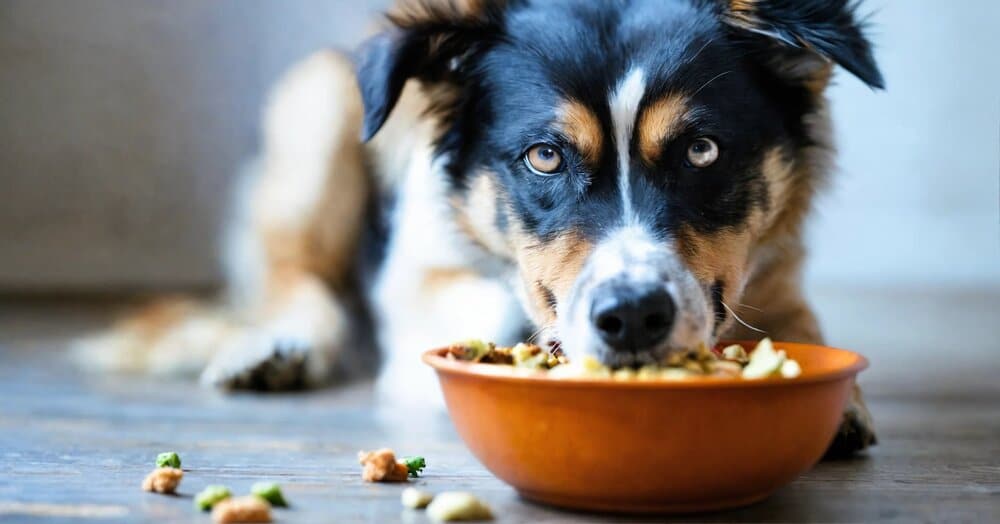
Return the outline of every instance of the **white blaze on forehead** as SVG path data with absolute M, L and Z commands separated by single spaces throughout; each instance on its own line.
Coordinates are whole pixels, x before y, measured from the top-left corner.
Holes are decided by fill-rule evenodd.
M 617 154 L 619 166 L 619 185 L 623 206 L 623 214 L 626 223 L 634 223 L 635 219 L 632 207 L 630 191 L 630 144 L 634 129 L 640 102 L 644 95 L 646 87 L 645 83 L 644 72 L 641 68 L 632 68 L 625 76 L 611 96 L 610 105 Z

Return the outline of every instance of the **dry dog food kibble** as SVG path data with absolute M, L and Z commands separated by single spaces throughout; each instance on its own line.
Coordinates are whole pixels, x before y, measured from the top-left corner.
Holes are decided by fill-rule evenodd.
M 488 506 L 473 495 L 465 492 L 443 492 L 433 498 L 427 508 L 428 516 L 437 521 L 464 521 L 489 520 L 493 518 L 492 512 Z
M 251 493 L 267 501 L 271 506 L 280 507 L 287 507 L 288 505 L 281 491 L 280 487 L 277 483 L 269 482 L 257 482 L 251 488 Z
M 742 364 L 746 364 L 749 360 L 749 359 L 745 350 L 741 345 L 736 344 L 725 347 L 722 351 L 722 355 L 724 359 Z
M 270 505 L 264 500 L 254 495 L 233 498 L 228 498 L 217 503 L 212 510 L 212 519 L 218 524 L 241 523 L 264 523 L 271 522 Z
M 756 348 L 749 355 L 741 345 L 731 345 L 718 352 L 704 347 L 689 351 L 672 353 L 660 365 L 647 365 L 638 369 L 626 368 L 612 370 L 592 356 L 585 356 L 570 362 L 561 354 L 547 352 L 535 345 L 519 344 L 512 348 L 497 347 L 493 344 L 476 341 L 448 347 L 447 358 L 484 363 L 505 365 L 522 372 L 546 371 L 552 378 L 608 378 L 614 380 L 684 380 L 699 377 L 726 377 L 752 379 L 772 377 L 794 378 L 801 374 L 801 367 L 781 350 L 775 350 L 771 341 L 766 338 L 759 342 Z
M 231 497 L 231 492 L 228 487 L 220 485 L 209 485 L 196 495 L 194 501 L 196 508 L 203 511 L 207 511 L 211 510 L 213 506 L 222 501 Z
M 158 454 L 156 461 L 156 467 L 164 467 L 181 468 L 181 461 L 179 455 L 175 452 L 166 452 Z
M 781 376 L 787 378 L 797 377 L 801 372 L 801 368 L 796 361 L 787 358 L 785 351 L 775 349 L 771 341 L 765 338 L 759 342 L 742 371 L 742 377 L 749 379 L 755 379 L 773 376 Z
M 529 370 L 548 370 L 568 361 L 561 355 L 544 350 L 537 345 L 521 343 L 513 347 L 499 347 L 494 344 L 476 340 L 472 340 L 463 344 L 459 344 L 449 347 L 447 357 L 455 359 L 494 364 L 502 364 Z
M 165 494 L 173 494 L 180 483 L 184 473 L 181 469 L 172 467 L 158 467 L 148 474 L 142 484 L 142 490 Z
M 409 487 L 404 489 L 401 495 L 401 502 L 404 507 L 415 509 L 421 509 L 426 507 L 431 502 L 434 497 L 431 493 L 417 489 L 418 488 Z
M 362 477 L 366 482 L 403 482 L 407 481 L 409 474 L 409 469 L 406 463 L 397 461 L 394 453 L 391 449 L 386 448 L 370 452 L 361 451 L 358 455 L 359 463 L 363 466 Z

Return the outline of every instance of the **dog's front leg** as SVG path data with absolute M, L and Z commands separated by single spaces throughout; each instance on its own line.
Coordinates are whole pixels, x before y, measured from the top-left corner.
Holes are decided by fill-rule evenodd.
M 824 340 L 817 320 L 811 308 L 803 297 L 799 284 L 800 258 L 789 256 L 758 271 L 748 284 L 740 302 L 747 305 L 746 309 L 737 308 L 737 313 L 744 322 L 764 332 L 754 331 L 738 323 L 724 335 L 726 339 L 758 339 L 764 336 L 781 341 L 823 344 Z M 838 433 L 827 453 L 827 458 L 846 457 L 877 443 L 872 416 L 864 401 L 860 387 L 854 383 Z

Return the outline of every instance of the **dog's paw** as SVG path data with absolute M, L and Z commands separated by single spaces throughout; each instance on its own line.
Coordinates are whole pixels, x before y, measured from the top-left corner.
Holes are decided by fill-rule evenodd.
M 216 356 L 200 376 L 203 385 L 233 390 L 272 391 L 285 391 L 298 390 L 318 385 L 322 380 L 326 366 L 321 355 L 322 351 L 311 342 L 293 337 L 258 336 L 248 335 Z
M 871 415 L 863 403 L 852 402 L 845 411 L 841 424 L 835 437 L 825 455 L 824 459 L 838 459 L 851 457 L 857 453 L 877 444 L 877 439 L 874 429 Z

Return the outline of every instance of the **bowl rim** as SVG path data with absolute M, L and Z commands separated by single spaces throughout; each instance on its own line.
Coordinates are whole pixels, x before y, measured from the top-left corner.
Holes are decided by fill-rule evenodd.
M 621 389 L 696 389 L 780 387 L 836 381 L 855 376 L 869 366 L 869 360 L 859 353 L 845 349 L 823 345 L 774 341 L 775 348 L 782 349 L 793 346 L 797 349 L 835 351 L 849 354 L 854 359 L 850 364 L 821 373 L 808 373 L 806 369 L 801 376 L 794 378 L 772 377 L 761 379 L 748 379 L 725 377 L 700 377 L 690 380 L 616 380 L 599 377 L 550 378 L 540 373 L 511 373 L 505 366 L 453 360 L 443 356 L 448 346 L 425 351 L 420 359 L 439 373 L 481 378 L 490 381 L 563 387 L 591 387 Z M 719 341 L 717 346 L 735 344 L 755 346 L 758 341 L 738 340 Z

